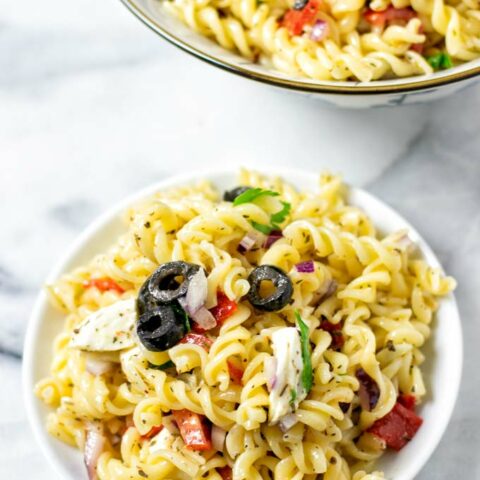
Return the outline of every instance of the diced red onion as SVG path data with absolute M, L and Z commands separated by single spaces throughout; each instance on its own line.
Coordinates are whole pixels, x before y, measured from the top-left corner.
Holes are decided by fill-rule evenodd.
M 270 356 L 265 359 L 264 364 L 264 370 L 267 381 L 267 386 L 270 392 L 275 386 L 277 380 L 276 375 L 277 362 L 275 358 Z
M 181 303 L 183 307 L 189 315 L 193 316 L 201 307 L 205 305 L 208 293 L 208 282 L 202 267 L 198 271 L 190 280 L 186 296 Z
M 298 419 L 297 415 L 292 413 L 292 414 L 285 415 L 285 416 L 280 419 L 278 425 L 280 429 L 283 433 L 285 433 L 289 430 L 297 423 L 298 423 Z
M 245 235 L 240 242 L 237 247 L 237 251 L 242 254 L 246 253 L 256 246 L 259 246 L 263 244 L 265 237 L 262 233 L 252 230 Z
M 162 417 L 162 425 L 172 434 L 179 434 L 179 431 L 176 423 L 172 414 L 167 416 Z
M 97 476 L 96 467 L 100 456 L 104 449 L 106 441 L 106 438 L 104 434 L 103 425 L 91 422 L 89 422 L 86 427 L 86 438 L 84 450 L 84 462 L 86 466 L 89 480 L 97 480 Z
M 301 262 L 295 265 L 296 270 L 301 273 L 310 273 L 314 272 L 315 268 L 315 266 L 313 260 L 311 260 L 307 261 Z
M 273 230 L 268 236 L 263 244 L 264 248 L 270 248 L 273 243 L 282 238 L 283 238 L 283 234 L 281 230 Z
M 400 235 L 396 241 L 396 244 L 401 248 L 407 251 L 409 251 L 414 248 L 414 243 L 412 240 L 409 236 L 407 232 L 404 232 L 401 236 Z
M 314 41 L 318 42 L 323 40 L 329 35 L 330 31 L 329 24 L 325 21 L 320 19 L 316 21 L 312 27 L 310 34 L 310 38 Z
M 212 446 L 214 450 L 221 452 L 223 451 L 224 446 L 227 432 L 223 429 L 217 426 L 218 425 L 213 425 L 211 431 L 211 436 Z
M 102 375 L 111 371 L 114 367 L 114 363 L 110 361 L 104 360 L 97 357 L 93 354 L 87 354 L 86 363 L 86 370 L 93 375 L 98 376 Z
M 191 317 L 199 326 L 205 330 L 209 330 L 213 328 L 217 325 L 217 321 L 211 312 L 203 306 L 195 312 Z
M 380 390 L 377 384 L 374 379 L 367 374 L 363 368 L 359 368 L 356 372 L 356 376 L 360 383 L 360 386 L 358 394 L 359 395 L 360 403 L 363 409 L 369 411 L 373 410 L 377 404 L 380 396 Z

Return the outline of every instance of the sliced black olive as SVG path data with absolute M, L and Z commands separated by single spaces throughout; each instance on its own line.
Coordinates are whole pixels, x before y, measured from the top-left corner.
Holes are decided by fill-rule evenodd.
M 163 264 L 149 277 L 140 290 L 137 301 L 137 306 L 140 314 L 151 309 L 156 305 L 166 305 L 183 296 L 186 295 L 191 278 L 197 273 L 200 268 L 198 265 L 193 264 L 182 261 L 174 261 Z M 181 282 L 176 281 L 178 277 L 182 278 Z
M 224 201 L 233 202 L 238 196 L 251 189 L 253 187 L 244 186 L 240 186 L 228 191 L 224 191 L 223 199 Z
M 291 281 L 287 274 L 277 266 L 263 265 L 254 269 L 250 274 L 248 280 L 250 284 L 250 288 L 247 297 L 251 304 L 257 309 L 265 311 L 278 311 L 287 305 L 290 301 L 293 293 L 293 289 Z M 260 289 L 262 281 L 270 281 L 275 288 L 275 292 L 263 298 L 260 293 Z
M 165 305 L 159 306 L 152 310 L 148 310 L 139 317 L 137 324 L 137 334 L 141 342 L 148 351 L 164 351 L 176 345 L 184 336 L 186 332 L 186 326 L 184 320 L 178 317 L 172 305 Z
M 303 10 L 308 2 L 308 0 L 295 0 L 293 8 L 295 10 Z

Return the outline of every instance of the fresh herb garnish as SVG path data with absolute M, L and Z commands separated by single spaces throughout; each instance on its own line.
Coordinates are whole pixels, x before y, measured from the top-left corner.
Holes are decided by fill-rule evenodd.
M 295 389 L 291 389 L 291 393 L 290 402 L 291 406 L 294 406 L 295 402 L 297 398 L 297 391 Z
M 295 314 L 300 336 L 301 343 L 303 364 L 304 364 L 301 379 L 303 387 L 307 393 L 310 391 L 313 385 L 313 372 L 311 360 L 311 356 L 309 338 L 309 328 L 302 319 L 298 311 L 299 310 L 295 310 Z
M 274 229 L 279 229 L 279 224 L 283 223 L 289 214 L 291 210 L 291 204 L 287 202 L 281 202 L 283 207 L 280 211 L 279 211 L 273 214 L 272 215 L 270 220 Z
M 450 68 L 454 65 L 451 58 L 449 54 L 444 52 L 439 53 L 431 56 L 427 58 L 428 63 L 431 65 L 434 70 L 438 70 Z
M 172 307 L 175 313 L 175 315 L 181 318 L 185 326 L 186 331 L 187 333 L 191 331 L 190 319 L 185 311 L 177 302 L 173 302 Z
M 252 221 L 251 223 L 253 227 L 254 228 L 262 233 L 266 235 L 269 235 L 274 228 L 271 226 L 255 222 L 256 221 Z
M 252 202 L 261 196 L 273 196 L 271 197 L 279 196 L 279 193 L 274 191 L 261 189 L 262 188 L 252 188 L 247 190 L 235 198 L 232 205 L 237 206 L 246 203 L 250 203 Z
M 174 362 L 170 360 L 160 365 L 157 365 L 150 362 L 148 362 L 148 368 L 160 370 L 165 370 L 169 368 L 175 367 L 175 364 L 173 363 Z

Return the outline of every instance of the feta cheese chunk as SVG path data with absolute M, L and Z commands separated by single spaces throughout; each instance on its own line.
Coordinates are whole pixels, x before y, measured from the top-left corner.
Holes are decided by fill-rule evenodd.
M 300 336 L 298 330 L 293 327 L 286 327 L 276 330 L 272 335 L 272 348 L 276 362 L 275 377 L 269 396 L 269 417 L 271 425 L 277 423 L 282 417 L 293 412 L 297 409 L 300 402 L 306 397 L 307 393 L 302 385 L 301 379 L 302 371 L 304 366 L 302 356 Z
M 126 300 L 122 300 L 89 314 L 80 325 L 74 329 L 70 345 L 81 350 L 100 352 L 111 351 L 116 351 L 131 347 L 136 343 L 135 324 L 137 319 L 136 302 L 134 298 Z

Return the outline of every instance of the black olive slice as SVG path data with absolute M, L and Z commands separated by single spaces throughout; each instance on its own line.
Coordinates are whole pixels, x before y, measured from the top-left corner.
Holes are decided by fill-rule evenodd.
M 184 321 L 178 317 L 172 305 L 157 306 L 154 310 L 148 310 L 139 317 L 137 324 L 137 334 L 141 342 L 148 351 L 164 351 L 176 345 L 184 336 L 186 332 L 186 327 Z
M 145 285 L 141 288 L 137 304 L 138 304 L 140 314 L 143 307 L 148 310 L 150 305 L 156 303 L 166 305 L 183 296 L 186 295 L 191 278 L 197 273 L 200 268 L 198 265 L 193 264 L 182 261 L 174 261 L 168 262 L 162 265 L 150 276 Z M 175 279 L 182 276 L 182 280 L 180 283 Z
M 278 267 L 269 265 L 262 265 L 254 269 L 249 275 L 248 280 L 250 284 L 250 288 L 247 297 L 252 305 L 259 310 L 274 312 L 280 310 L 290 302 L 293 292 L 292 282 L 286 273 Z M 263 297 L 260 294 L 261 281 L 271 281 L 276 290 L 270 295 Z
M 253 187 L 244 186 L 240 186 L 228 191 L 224 191 L 223 199 L 224 201 L 233 202 L 238 196 L 251 189 Z
M 296 10 L 303 10 L 307 4 L 308 2 L 308 0 L 295 0 L 294 3 L 293 9 Z

